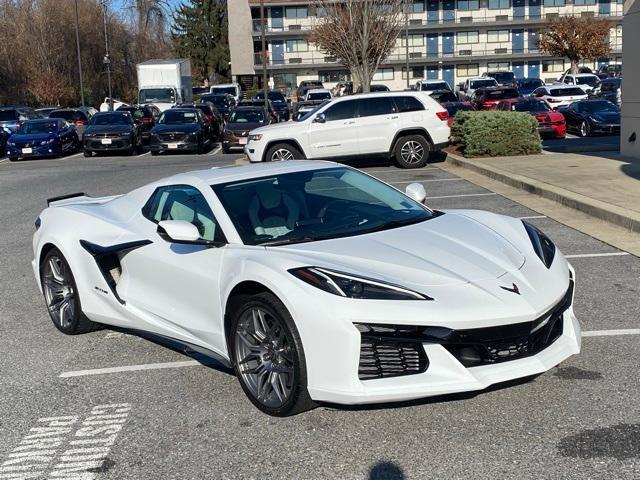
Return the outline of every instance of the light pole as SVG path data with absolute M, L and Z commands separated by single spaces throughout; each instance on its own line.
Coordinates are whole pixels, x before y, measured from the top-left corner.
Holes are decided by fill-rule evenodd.
M 105 55 L 103 61 L 107 68 L 108 86 L 109 111 L 113 111 L 113 105 L 112 90 L 111 77 L 109 47 L 108 39 L 107 20 L 107 4 L 106 0 L 102 0 L 103 12 L 104 35 L 105 41 Z
M 81 105 L 85 106 L 84 90 L 83 85 L 83 78 L 81 58 L 80 44 L 79 33 L 79 25 L 78 6 L 78 2 L 79 1 L 75 0 L 75 25 L 76 39 L 77 53 L 79 76 L 80 85 Z
M 411 88 L 410 87 L 409 66 L 409 10 L 407 10 L 405 20 L 405 54 L 406 82 L 407 89 Z
M 264 11 L 264 0 L 260 0 L 260 11 L 261 33 L 262 64 L 263 70 L 263 84 L 264 106 L 265 109 L 268 113 L 268 84 L 267 63 L 266 40 L 266 36 L 265 31 L 266 29 Z

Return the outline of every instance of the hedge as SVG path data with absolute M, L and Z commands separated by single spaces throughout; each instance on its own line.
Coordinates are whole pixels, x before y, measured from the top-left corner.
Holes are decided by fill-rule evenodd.
M 494 111 L 459 111 L 456 115 L 450 132 L 454 142 L 460 142 L 465 157 L 484 156 L 500 156 L 534 154 L 541 152 L 541 141 L 537 130 L 538 122 L 534 116 L 524 112 L 518 112 Z

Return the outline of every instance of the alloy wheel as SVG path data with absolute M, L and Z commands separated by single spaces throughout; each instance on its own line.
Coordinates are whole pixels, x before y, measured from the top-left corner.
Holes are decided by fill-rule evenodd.
M 294 156 L 292 152 L 287 149 L 281 148 L 274 151 L 271 157 L 272 161 L 293 160 Z
M 402 160 L 408 164 L 417 163 L 421 161 L 424 155 L 424 148 L 419 142 L 412 140 L 409 141 L 405 142 L 402 146 L 400 153 Z
M 253 307 L 244 312 L 237 324 L 235 339 L 235 356 L 239 373 L 242 381 L 257 401 L 269 408 L 278 408 L 285 404 L 292 394 L 294 383 L 294 352 L 292 348 L 292 341 L 280 320 L 261 307 Z
M 64 261 L 59 256 L 50 256 L 44 268 L 42 280 L 44 293 L 47 307 L 52 318 L 61 328 L 69 328 L 75 319 L 76 315 L 76 304 L 75 297 L 76 293 L 74 289 L 71 275 Z

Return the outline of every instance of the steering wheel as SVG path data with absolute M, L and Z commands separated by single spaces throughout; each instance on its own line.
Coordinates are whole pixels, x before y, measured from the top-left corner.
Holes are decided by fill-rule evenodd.
M 345 200 L 339 199 L 335 199 L 326 203 L 319 211 L 317 215 L 317 218 L 325 218 L 327 211 L 332 207 L 337 204 L 343 203 L 347 203 L 347 201 Z

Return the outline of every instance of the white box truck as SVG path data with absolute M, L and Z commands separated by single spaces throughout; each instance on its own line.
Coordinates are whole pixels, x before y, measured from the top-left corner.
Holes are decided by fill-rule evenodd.
M 192 101 L 192 81 L 190 59 L 160 59 L 158 60 L 148 60 L 137 65 L 138 93 L 138 104 L 152 104 L 163 111 L 177 104 Z

